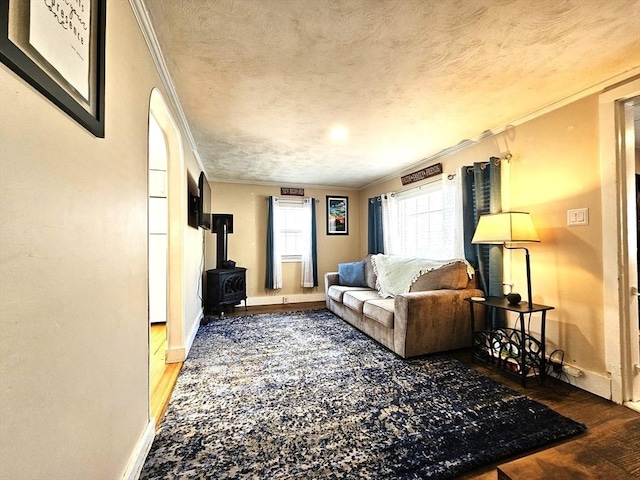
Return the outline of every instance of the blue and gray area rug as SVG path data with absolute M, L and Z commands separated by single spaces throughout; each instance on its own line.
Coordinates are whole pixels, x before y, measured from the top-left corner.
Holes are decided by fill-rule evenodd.
M 280 314 L 264 314 L 215 319 L 200 329 L 176 386 L 166 414 L 143 469 L 141 479 L 409 479 L 449 478 L 487 463 L 583 432 L 585 427 L 443 355 L 408 361 L 401 359 L 326 310 Z

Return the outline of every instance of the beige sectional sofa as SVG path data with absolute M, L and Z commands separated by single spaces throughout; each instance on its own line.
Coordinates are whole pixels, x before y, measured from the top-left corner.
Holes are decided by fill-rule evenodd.
M 378 271 L 383 264 L 382 260 L 388 261 L 392 256 L 377 255 L 373 259 L 371 254 L 364 259 L 364 279 L 354 281 L 345 274 L 341 282 L 340 272 L 325 273 L 326 308 L 403 358 L 450 350 L 469 346 L 471 341 L 471 326 L 470 305 L 464 298 L 483 296 L 483 292 L 476 288 L 475 277 L 467 263 L 461 260 L 431 265 L 420 270 L 424 272 L 411 279 L 407 293 L 389 292 L 378 282 Z M 483 319 L 483 306 L 474 302 L 475 319 Z M 361 268 L 360 261 L 340 266 Z

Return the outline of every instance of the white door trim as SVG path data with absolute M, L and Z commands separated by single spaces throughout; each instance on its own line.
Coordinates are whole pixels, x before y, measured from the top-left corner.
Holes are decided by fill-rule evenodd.
M 606 367 L 611 376 L 611 400 L 617 403 L 623 403 L 631 398 L 630 381 L 635 374 L 633 366 L 630 361 L 634 354 L 638 355 L 638 342 L 630 342 L 631 328 L 628 306 L 629 289 L 628 270 L 625 265 L 628 255 L 625 223 L 627 198 L 625 152 L 621 149 L 624 144 L 620 139 L 621 101 L 640 95 L 640 79 L 639 77 L 599 95 L 601 184 L 602 212 L 606 212 L 602 217 L 603 247 L 603 289 L 605 348 Z

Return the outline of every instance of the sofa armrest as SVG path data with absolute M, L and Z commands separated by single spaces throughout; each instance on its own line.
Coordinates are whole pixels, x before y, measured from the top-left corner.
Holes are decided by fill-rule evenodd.
M 483 291 L 476 289 L 469 289 L 453 290 L 443 289 L 439 290 L 423 291 L 397 295 L 394 302 L 394 351 L 404 358 L 466 347 L 471 344 L 471 320 L 470 303 L 463 300 L 473 296 L 483 296 Z M 473 304 L 477 328 L 482 325 L 484 307 L 480 304 Z
M 337 285 L 339 282 L 339 277 L 338 272 L 326 272 L 325 275 L 325 284 L 324 288 L 325 292 L 325 300 L 327 308 L 331 309 L 330 303 L 330 298 L 328 293 L 329 289 L 332 285 Z
M 325 273 L 325 290 L 328 290 L 329 287 L 333 285 L 338 285 L 339 283 L 339 277 L 338 272 L 329 272 Z

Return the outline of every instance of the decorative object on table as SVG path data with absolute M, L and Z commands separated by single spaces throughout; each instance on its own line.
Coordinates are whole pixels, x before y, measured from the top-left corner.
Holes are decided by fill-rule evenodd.
M 72 118 L 97 137 L 104 138 L 105 21 L 106 17 L 106 0 L 60 1 L 54 3 L 56 8 L 41 0 L 1 0 L 0 5 L 0 60 Z
M 327 228 L 327 235 L 348 235 L 348 197 L 344 196 L 327 196 L 326 198 L 327 206 L 326 204 Z
M 403 360 L 322 308 L 314 311 L 225 317 L 200 328 L 177 382 L 166 415 L 158 431 L 142 472 L 140 479 L 181 478 L 266 478 L 273 479 L 310 478 L 359 478 L 366 479 L 451 478 L 478 467 L 585 431 L 584 426 L 446 356 L 431 356 L 411 361 Z
M 512 293 L 507 294 L 507 299 L 510 304 L 515 305 L 519 304 L 521 300 L 521 295 L 518 293 L 510 292 Z
M 528 303 L 529 308 L 533 307 L 531 284 L 530 263 L 530 259 L 529 250 L 524 247 L 515 247 L 510 245 L 516 243 L 525 243 L 540 242 L 529 213 L 523 212 L 504 212 L 493 214 L 481 215 L 472 240 L 472 244 L 501 244 L 506 248 L 510 250 L 520 249 L 525 251 Z

